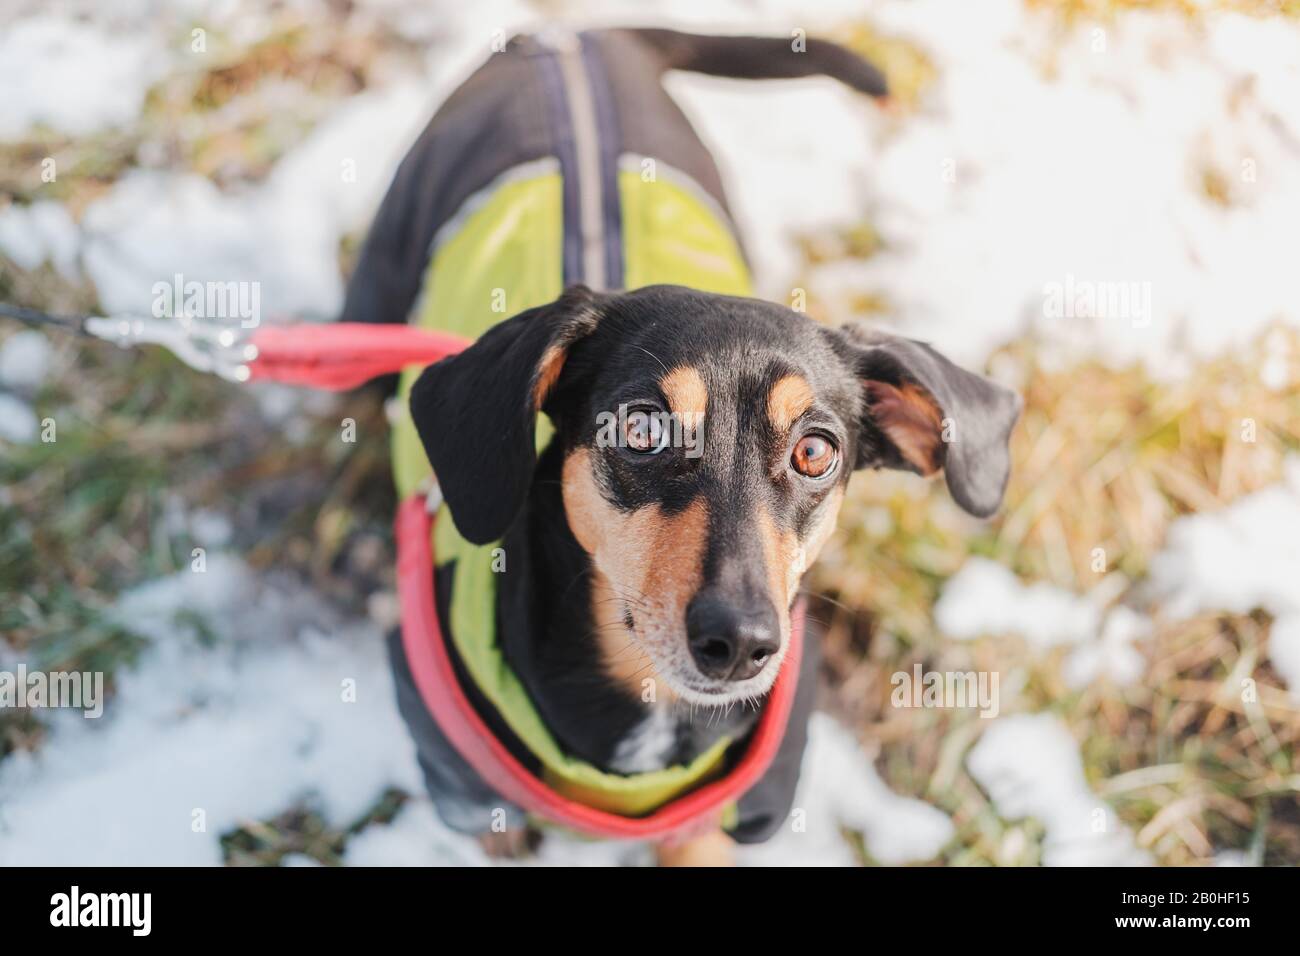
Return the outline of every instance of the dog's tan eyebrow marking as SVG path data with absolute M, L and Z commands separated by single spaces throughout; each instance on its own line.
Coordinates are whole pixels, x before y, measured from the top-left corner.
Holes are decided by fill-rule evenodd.
M 673 413 L 683 415 L 694 413 L 705 414 L 708 398 L 708 391 L 697 369 L 689 366 L 677 366 L 660 380 L 659 385 Z
M 782 377 L 775 382 L 769 392 L 767 406 L 768 417 L 778 434 L 785 435 L 795 421 L 811 407 L 815 396 L 809 383 L 800 375 L 790 374 Z

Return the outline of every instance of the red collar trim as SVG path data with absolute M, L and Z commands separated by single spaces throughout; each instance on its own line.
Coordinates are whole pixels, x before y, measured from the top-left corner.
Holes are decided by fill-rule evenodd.
M 792 614 L 790 641 L 783 665 L 744 754 L 729 773 L 675 799 L 643 817 L 628 817 L 591 807 L 556 792 L 521 764 L 477 714 L 457 678 L 442 635 L 434 602 L 431 534 L 434 520 L 427 512 L 423 495 L 415 495 L 401 503 L 395 523 L 398 558 L 398 588 L 401 606 L 403 646 L 414 680 L 427 709 L 454 748 L 495 792 L 532 814 L 585 834 L 609 838 L 661 840 L 684 837 L 717 824 L 724 807 L 746 793 L 768 770 L 780 747 L 793 705 L 802 652 L 804 609 L 801 601 Z

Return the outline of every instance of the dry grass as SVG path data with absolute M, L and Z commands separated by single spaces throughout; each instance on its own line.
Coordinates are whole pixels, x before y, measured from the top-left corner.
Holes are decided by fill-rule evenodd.
M 130 128 L 75 138 L 38 128 L 23 141 L 0 144 L 0 193 L 28 203 L 42 199 L 62 201 L 76 216 L 108 190 L 116 179 L 133 167 L 185 169 L 209 178 L 222 187 L 245 184 L 265 176 L 278 158 L 301 141 L 346 97 L 365 90 L 401 65 L 417 62 L 420 51 L 382 22 L 354 14 L 348 5 L 331 5 L 323 15 L 283 6 L 267 13 L 271 20 L 267 37 L 247 47 L 210 29 L 202 36 L 203 50 L 194 50 L 190 23 L 175 22 L 174 50 L 183 51 L 178 67 L 149 91 L 140 120 Z M 50 183 L 42 178 L 44 159 L 53 158 L 59 175 Z
M 1111 20 L 1124 13 L 1134 11 L 1173 11 L 1194 20 L 1213 10 L 1231 11 L 1261 17 L 1281 15 L 1288 16 L 1300 16 L 1300 2 L 1294 0 L 1198 0 L 1024 0 L 1027 7 L 1057 12 L 1071 22 L 1078 19 Z
M 923 797 L 952 812 L 961 832 L 947 856 L 950 862 L 1034 862 L 1035 838 L 1023 823 L 999 822 L 962 763 L 984 726 L 975 713 L 891 708 L 889 675 L 921 663 L 927 670 L 996 671 L 1001 674 L 1002 712 L 1059 712 L 1081 743 L 1087 776 L 1162 863 L 1202 862 L 1217 848 L 1241 846 L 1270 864 L 1300 860 L 1298 797 L 1300 790 L 1300 711 L 1267 662 L 1267 617 L 1214 615 L 1163 626 L 1143 648 L 1150 670 L 1137 687 L 1119 688 L 1102 681 L 1079 693 L 1066 686 L 1060 675 L 1061 651 L 1043 655 L 1006 636 L 955 645 L 934 631 L 931 614 L 942 584 L 973 553 L 991 555 L 1029 580 L 1045 580 L 1080 593 L 1104 584 L 1116 600 L 1141 581 L 1172 520 L 1185 513 L 1211 511 L 1278 479 L 1284 454 L 1300 449 L 1300 388 L 1270 389 L 1257 376 L 1266 352 L 1292 355 L 1291 382 L 1299 382 L 1300 336 L 1277 328 L 1243 354 L 1208 361 L 1177 382 L 1155 382 L 1141 368 L 1111 369 L 1090 360 L 1059 369 L 1045 367 L 1033 342 L 1018 343 L 993 362 L 1019 380 L 1027 408 L 1013 443 L 1013 476 L 1003 514 L 985 526 L 955 510 L 942 487 L 910 476 L 876 475 L 856 479 L 841 519 L 841 530 L 813 572 L 812 588 L 830 596 L 815 612 L 829 624 L 826 652 L 835 708 L 862 728 L 864 740 L 879 751 L 881 771 L 896 789 Z M 1256 681 L 1259 704 L 1242 703 L 1241 679 Z M 1107 573 L 1092 571 L 1093 548 L 1106 551 Z M 1242 441 L 1242 419 L 1254 419 L 1256 442 Z

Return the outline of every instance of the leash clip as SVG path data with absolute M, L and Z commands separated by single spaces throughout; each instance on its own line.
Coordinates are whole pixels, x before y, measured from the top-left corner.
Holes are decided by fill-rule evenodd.
M 188 315 L 166 318 L 123 315 L 112 317 L 92 317 L 85 320 L 84 328 L 90 334 L 125 348 L 143 344 L 155 344 L 165 348 L 190 367 L 199 371 L 213 373 L 232 382 L 247 382 L 251 375 L 249 364 L 257 358 L 258 350 L 251 340 L 253 330 L 218 320 L 196 318 Z

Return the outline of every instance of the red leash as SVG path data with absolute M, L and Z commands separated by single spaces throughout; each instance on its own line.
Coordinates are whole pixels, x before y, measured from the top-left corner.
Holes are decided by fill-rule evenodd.
M 657 840 L 681 838 L 717 823 L 725 806 L 741 797 L 766 773 L 780 746 L 793 705 L 802 649 L 804 615 L 802 605 L 793 613 L 789 649 L 765 707 L 744 754 L 727 775 L 673 800 L 644 817 L 626 817 L 582 804 L 556 792 L 519 762 L 478 715 L 457 679 L 438 620 L 433 593 L 432 517 L 428 514 L 423 496 L 414 496 L 401 503 L 395 525 L 398 554 L 398 587 L 402 613 L 402 635 L 406 657 L 423 701 L 447 739 L 478 774 L 497 794 L 537 816 L 591 836 Z
M 424 366 L 461 351 L 470 344 L 468 340 L 452 335 L 408 326 L 361 323 L 334 323 L 261 327 L 250 338 L 256 355 L 247 365 L 250 380 L 267 380 L 334 390 L 350 389 L 381 375 L 399 372 L 408 365 Z
M 370 323 L 330 323 L 296 322 L 247 328 L 237 322 L 191 317 L 162 318 L 128 314 L 112 316 L 57 316 L 0 304 L 0 315 L 38 326 L 55 326 L 108 341 L 123 347 L 151 344 L 162 346 L 191 367 L 236 382 L 263 380 L 335 390 L 354 388 L 375 377 L 400 371 L 410 365 L 425 366 L 464 349 L 471 343 L 462 337 L 405 325 Z

